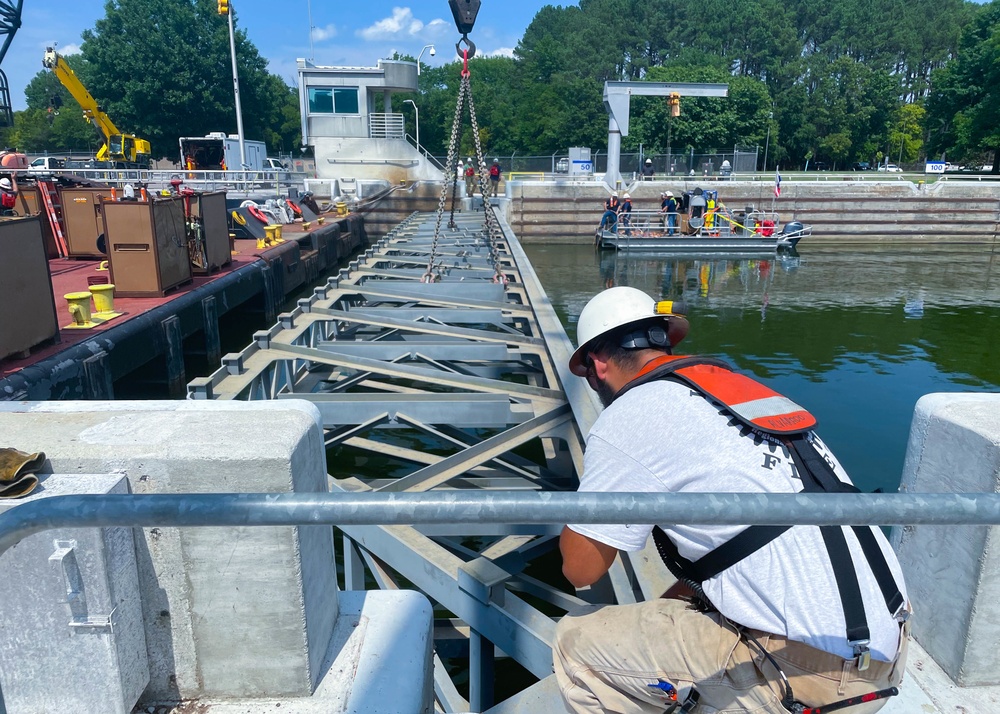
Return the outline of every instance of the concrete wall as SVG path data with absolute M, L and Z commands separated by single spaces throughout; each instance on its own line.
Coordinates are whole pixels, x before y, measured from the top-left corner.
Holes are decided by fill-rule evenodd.
M 316 158 L 316 178 L 331 180 L 344 178 L 388 180 L 392 185 L 402 181 L 443 180 L 443 173 L 426 159 L 414 146 L 404 139 L 347 138 L 327 136 L 313 136 L 312 143 Z
M 331 529 L 322 525 L 293 528 L 149 528 L 136 531 L 135 543 L 151 680 L 143 701 L 168 701 L 204 697 L 223 698 L 309 696 L 318 682 L 339 608 Z M 287 492 L 322 492 L 327 490 L 324 442 L 318 410 L 306 402 L 0 402 L 0 430 L 5 442 L 29 450 L 45 451 L 54 470 L 63 473 L 114 473 L 126 476 L 134 493 Z
M 997 247 L 1000 230 L 1000 183 L 943 181 L 924 187 L 908 181 L 831 181 L 783 182 L 781 196 L 774 204 L 783 221 L 798 220 L 814 227 L 814 235 L 803 242 L 811 246 L 847 246 L 870 245 L 874 239 L 883 243 L 952 243 Z M 591 242 L 610 190 L 599 182 L 573 182 L 567 179 L 544 181 L 509 181 L 505 193 L 510 200 L 508 220 L 522 242 Z M 732 210 L 740 211 L 746 204 L 769 210 L 773 196 L 773 181 L 750 182 L 699 178 L 686 180 L 638 182 L 622 189 L 631 193 L 634 210 L 658 210 L 661 192 L 670 190 L 676 194 L 697 187 L 718 190 L 721 201 Z
M 0 678 L 2 693 L 0 712 L 7 714 L 37 714 L 47 712 L 129 714 L 150 680 L 132 530 L 120 528 L 54 529 L 28 536 L 0 558 Z M 128 494 L 127 480 L 119 475 L 44 475 L 35 491 L 27 497 L 0 502 L 0 513 L 25 503 L 55 496 Z
M 893 542 L 903 567 L 910 598 L 914 604 L 913 636 L 955 682 L 963 686 L 1000 685 L 1000 622 L 996 603 L 1000 600 L 1000 527 L 940 526 L 909 526 L 893 530 Z M 1000 488 L 1000 394 L 929 394 L 918 400 L 910 435 L 901 486 L 901 491 L 928 492 L 994 493 Z

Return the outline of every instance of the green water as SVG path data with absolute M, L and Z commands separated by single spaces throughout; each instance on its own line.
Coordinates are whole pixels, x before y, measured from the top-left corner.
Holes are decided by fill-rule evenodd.
M 811 252 L 804 248 L 800 256 L 772 260 L 634 257 L 596 254 L 589 246 L 529 245 L 524 248 L 572 340 L 580 311 L 593 294 L 607 285 L 631 285 L 659 298 L 683 299 L 688 305 L 692 331 L 677 352 L 708 354 L 724 358 L 809 409 L 819 419 L 819 431 L 862 489 L 895 489 L 899 483 L 914 405 L 922 395 L 933 392 L 1000 391 L 1000 255 L 986 253 L 904 252 Z

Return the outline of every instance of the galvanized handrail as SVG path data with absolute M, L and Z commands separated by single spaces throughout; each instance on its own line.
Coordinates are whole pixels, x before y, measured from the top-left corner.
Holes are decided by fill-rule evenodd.
M 0 555 L 26 537 L 48 529 L 115 526 L 150 527 L 345 525 L 399 525 L 475 523 L 555 524 L 634 523 L 744 525 L 1000 525 L 1000 493 L 913 493 L 887 494 L 605 493 L 495 491 L 477 492 L 437 491 L 418 493 L 256 493 L 136 495 L 78 495 L 43 498 L 21 504 L 0 515 Z

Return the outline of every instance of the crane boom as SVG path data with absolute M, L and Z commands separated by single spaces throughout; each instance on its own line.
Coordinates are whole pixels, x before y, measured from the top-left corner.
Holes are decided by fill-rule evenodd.
M 122 133 L 86 88 L 63 57 L 50 47 L 46 49 L 42 65 L 51 70 L 83 109 L 84 117 L 91 122 L 104 138 L 104 142 L 96 157 L 100 161 L 119 161 L 129 163 L 148 163 L 151 151 L 149 142 L 129 134 Z

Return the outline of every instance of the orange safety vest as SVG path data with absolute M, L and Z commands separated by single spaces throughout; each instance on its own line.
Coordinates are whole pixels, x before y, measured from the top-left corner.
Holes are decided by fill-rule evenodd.
M 789 435 L 805 432 L 815 427 L 817 422 L 811 414 L 796 403 L 755 380 L 734 372 L 728 364 L 721 360 L 707 357 L 663 355 L 652 360 L 644 366 L 633 379 L 618 392 L 616 398 L 629 389 L 647 382 L 671 377 L 693 388 L 707 398 L 724 407 L 746 425 L 766 433 L 777 435 Z

